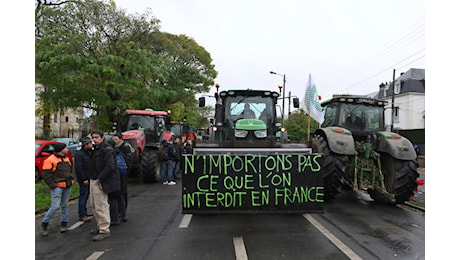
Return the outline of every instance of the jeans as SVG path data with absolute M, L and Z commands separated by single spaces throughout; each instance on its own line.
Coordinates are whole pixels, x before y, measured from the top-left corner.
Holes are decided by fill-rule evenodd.
M 78 213 L 79 219 L 81 219 L 85 217 L 87 213 L 87 203 L 89 196 L 90 187 L 89 183 L 86 185 L 82 183 L 79 183 L 79 190 L 80 190 L 78 202 Z
M 173 160 L 168 160 L 167 163 L 168 170 L 167 171 L 167 179 L 168 183 L 169 181 L 173 181 L 174 175 L 175 163 L 177 163 Z
M 61 210 L 61 222 L 67 222 L 69 221 L 68 214 L 68 203 L 70 195 L 70 187 L 66 188 L 57 187 L 53 189 L 52 189 L 50 193 L 51 195 L 51 205 L 47 212 L 42 220 L 42 223 L 49 223 L 54 214 L 60 206 Z
M 160 165 L 160 172 L 161 182 L 172 181 L 173 179 L 173 173 L 175 161 L 171 160 L 166 160 L 168 161 L 162 161 Z
M 166 174 L 167 176 L 167 165 L 168 161 L 160 161 L 160 175 L 161 181 L 162 183 L 167 181 Z
M 175 173 L 177 173 L 177 169 L 179 165 L 179 161 L 174 161 L 173 172 L 173 179 L 176 179 L 177 178 L 177 174 Z

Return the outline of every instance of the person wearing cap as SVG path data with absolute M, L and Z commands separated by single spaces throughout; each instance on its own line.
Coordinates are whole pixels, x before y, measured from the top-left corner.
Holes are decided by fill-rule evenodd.
M 88 222 L 92 219 L 88 217 L 93 215 L 87 212 L 87 202 L 89 197 L 90 187 L 90 181 L 91 153 L 93 145 L 92 140 L 88 137 L 84 137 L 80 139 L 81 145 L 81 149 L 75 153 L 75 163 L 76 177 L 79 184 L 78 212 L 79 220 L 81 221 Z
M 72 166 L 67 154 L 69 151 L 65 143 L 57 143 L 53 145 L 54 147 L 54 153 L 45 160 L 43 164 L 43 180 L 51 188 L 51 205 L 47 212 L 43 218 L 40 228 L 41 235 L 46 236 L 48 235 L 48 225 L 59 206 L 61 210 L 61 233 L 66 232 L 67 230 L 67 224 L 69 220 L 68 213 L 68 204 L 70 196 L 70 188 L 73 183 L 72 170 Z

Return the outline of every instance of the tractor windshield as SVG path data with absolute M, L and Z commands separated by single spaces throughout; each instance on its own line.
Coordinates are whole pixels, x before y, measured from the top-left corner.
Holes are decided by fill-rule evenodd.
M 362 104 L 342 104 L 340 107 L 339 120 L 338 125 L 352 130 L 377 131 L 381 131 L 385 129 L 384 123 L 383 112 L 383 107 L 370 106 Z
M 130 115 L 128 119 L 127 128 L 129 130 L 133 130 L 142 129 L 140 130 L 149 129 L 155 129 L 155 124 L 157 123 L 154 116 L 144 115 Z
M 273 110 L 274 106 L 272 98 L 268 97 L 256 96 L 236 96 L 234 97 L 228 97 L 226 101 L 225 108 L 225 118 L 228 119 L 228 123 L 232 125 L 239 119 L 258 119 L 264 121 L 267 125 L 271 125 L 275 118 L 273 118 L 274 112 Z

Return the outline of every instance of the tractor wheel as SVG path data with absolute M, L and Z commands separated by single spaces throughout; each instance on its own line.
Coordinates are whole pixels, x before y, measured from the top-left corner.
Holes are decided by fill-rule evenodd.
M 399 160 L 387 154 L 382 154 L 381 161 L 382 172 L 384 176 L 384 183 L 387 190 L 390 194 L 394 194 L 396 200 L 393 204 L 401 204 L 410 199 L 413 194 L 414 190 L 417 186 L 417 182 L 416 181 L 419 176 L 417 169 L 417 162 L 414 160 Z M 381 193 L 371 189 L 369 192 L 371 198 L 380 203 L 387 204 L 392 202 Z
M 345 172 L 348 160 L 346 156 L 334 153 L 330 150 L 327 139 L 321 135 L 314 135 L 312 142 L 313 152 L 318 153 L 322 153 L 324 158 L 324 162 L 322 168 L 323 177 L 324 193 L 324 200 L 327 201 L 332 199 L 336 194 L 340 193 L 344 184 L 344 180 Z
M 149 183 L 156 182 L 157 180 L 157 167 L 158 163 L 157 153 L 156 149 L 148 148 L 147 147 L 142 155 L 141 162 L 141 175 L 144 183 Z

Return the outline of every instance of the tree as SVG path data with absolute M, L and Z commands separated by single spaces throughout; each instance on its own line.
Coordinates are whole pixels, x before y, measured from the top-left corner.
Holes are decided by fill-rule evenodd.
M 293 111 L 285 121 L 285 126 L 288 132 L 289 139 L 295 141 L 308 141 L 308 116 L 303 109 L 298 109 Z M 319 124 L 315 121 L 310 119 L 310 134 L 312 134 L 319 128 Z
M 183 35 L 177 36 L 159 31 L 159 21 L 148 11 L 140 15 L 129 15 L 118 9 L 113 1 L 71 1 L 58 5 L 39 5 L 40 10 L 36 12 L 36 82 L 45 85 L 45 90 L 40 96 L 42 103 L 50 105 L 51 110 L 57 111 L 61 109 L 83 107 L 95 110 L 98 121 L 105 125 L 109 125 L 107 113 L 116 109 L 138 109 L 151 108 L 155 110 L 165 110 L 173 104 L 178 103 L 195 108 L 197 102 L 191 102 L 195 93 L 206 92 L 217 75 L 209 54 L 193 40 Z

